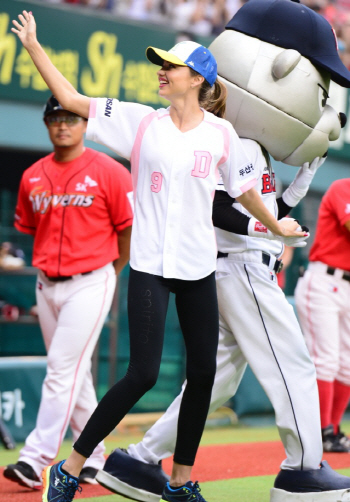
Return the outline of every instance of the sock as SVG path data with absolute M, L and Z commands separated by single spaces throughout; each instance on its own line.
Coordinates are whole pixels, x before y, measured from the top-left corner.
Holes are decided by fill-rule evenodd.
M 78 479 L 78 478 L 74 476 L 69 473 L 62 467 L 60 468 L 62 473 L 68 476 L 73 478 L 74 479 Z
M 187 483 L 191 483 L 191 481 L 188 481 L 188 482 L 180 486 L 174 486 L 170 485 L 170 484 L 169 482 L 169 487 L 173 490 L 177 490 L 182 488 L 183 487 L 187 485 Z
M 350 397 L 350 386 L 346 385 L 342 383 L 335 379 L 334 384 L 334 391 L 332 411 L 331 417 L 331 421 L 334 427 L 334 432 L 336 435 L 339 431 L 339 427 L 340 423 L 348 405 Z
M 330 382 L 317 379 L 318 390 L 319 394 L 320 405 L 321 427 L 323 429 L 330 425 L 332 422 L 332 412 L 334 389 L 334 382 Z

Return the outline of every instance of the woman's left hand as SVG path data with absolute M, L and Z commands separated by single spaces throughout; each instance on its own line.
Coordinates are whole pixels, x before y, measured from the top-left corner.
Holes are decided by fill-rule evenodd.
M 272 232 L 275 236 L 286 237 L 305 237 L 309 235 L 300 228 L 298 223 L 293 218 L 282 218 L 281 220 L 277 221 L 275 217 L 269 212 L 255 188 L 252 188 L 235 198 L 240 203 L 260 222 Z
M 281 233 L 276 235 L 279 235 L 283 237 L 305 237 L 306 232 L 303 230 L 298 221 L 293 218 L 287 217 L 286 217 L 279 220 L 278 221 L 280 227 Z
M 284 234 L 274 237 L 278 240 L 282 242 L 286 245 L 292 247 L 306 247 L 306 240 L 309 238 L 310 234 L 309 230 L 305 227 L 301 227 L 298 221 L 292 218 L 285 217 L 278 221 L 279 224 L 283 233 Z
M 299 223 L 294 218 L 283 218 L 277 222 L 281 233 L 280 235 L 272 232 L 265 227 L 261 222 L 252 217 L 249 222 L 248 229 L 248 236 L 253 237 L 264 238 L 270 240 L 276 240 L 281 242 L 290 247 L 305 247 L 307 243 L 306 242 L 310 235 L 309 230 L 305 227 L 300 227 Z

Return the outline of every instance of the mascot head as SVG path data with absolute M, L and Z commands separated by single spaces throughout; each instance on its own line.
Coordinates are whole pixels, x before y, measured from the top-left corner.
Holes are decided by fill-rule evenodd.
M 350 73 L 339 59 L 336 37 L 330 24 L 321 16 L 296 0 L 250 0 L 240 8 L 222 33 L 211 44 L 210 49 L 217 61 L 219 78 L 227 85 L 228 93 L 226 118 L 231 122 L 240 136 L 255 140 L 265 147 L 274 159 L 295 166 L 322 156 L 327 152 L 330 141 L 337 140 L 346 121 L 345 115 L 337 113 L 327 102 L 331 80 L 343 87 L 350 87 Z

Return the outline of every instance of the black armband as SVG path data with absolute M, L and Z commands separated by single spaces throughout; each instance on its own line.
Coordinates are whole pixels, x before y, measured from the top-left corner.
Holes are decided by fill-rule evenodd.
M 278 219 L 281 219 L 287 216 L 293 208 L 285 203 L 282 197 L 282 196 L 276 200 L 278 208 Z
M 248 226 L 250 218 L 233 207 L 232 204 L 236 201 L 226 191 L 216 191 L 213 204 L 213 222 L 214 226 L 220 229 L 242 235 L 248 235 Z

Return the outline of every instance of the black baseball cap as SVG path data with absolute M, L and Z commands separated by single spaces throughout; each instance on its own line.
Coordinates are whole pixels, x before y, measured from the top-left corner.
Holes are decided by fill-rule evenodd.
M 62 106 L 59 103 L 55 97 L 56 96 L 51 95 L 49 99 L 47 101 L 44 107 L 43 113 L 43 117 L 44 119 L 50 114 L 54 112 L 59 110 L 63 110 Z
M 333 81 L 344 87 L 350 87 L 350 72 L 344 65 L 339 57 L 336 37 L 333 28 L 326 19 L 311 9 L 295 0 L 248 0 L 237 12 L 225 28 L 231 29 L 283 48 L 296 50 L 315 65 L 329 72 Z

